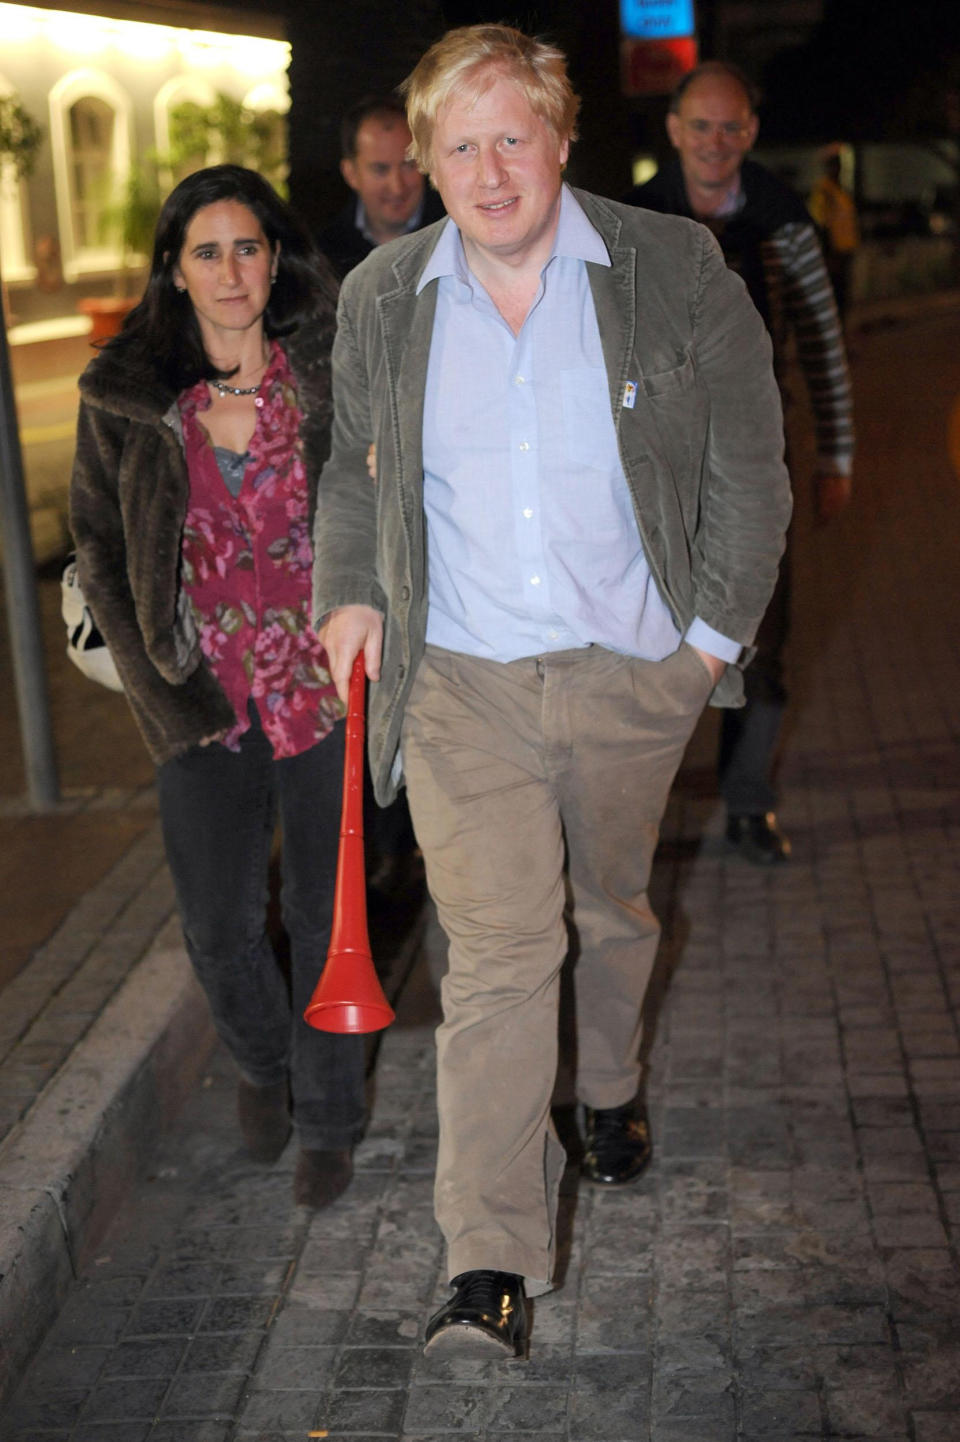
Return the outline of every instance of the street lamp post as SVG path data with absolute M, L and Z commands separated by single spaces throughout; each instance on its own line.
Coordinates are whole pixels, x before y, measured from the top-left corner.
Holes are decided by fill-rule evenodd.
M 0 316 L 0 531 L 3 537 L 3 572 L 19 719 L 29 802 L 34 810 L 47 810 L 58 804 L 60 796 L 51 725 L 48 688 L 42 648 L 42 634 L 11 369 L 5 323 Z

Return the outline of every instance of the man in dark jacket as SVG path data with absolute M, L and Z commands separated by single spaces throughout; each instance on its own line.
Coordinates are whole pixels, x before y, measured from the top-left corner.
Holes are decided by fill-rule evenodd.
M 427 189 L 423 175 L 406 153 L 411 140 L 403 104 L 393 96 L 367 96 L 349 109 L 341 122 L 341 174 L 354 195 L 316 239 L 341 279 L 377 246 L 441 218 L 444 212 L 438 194 Z
M 773 340 L 775 369 L 785 400 L 786 343 L 791 330 L 813 410 L 818 461 L 814 484 L 817 519 L 828 520 L 848 504 L 853 450 L 851 396 L 843 339 L 829 278 L 812 220 L 800 198 L 762 166 L 745 158 L 759 133 L 753 88 L 738 68 L 713 60 L 688 73 L 672 98 L 666 127 L 678 157 L 627 197 L 629 203 L 651 210 L 693 218 L 707 225 L 718 238 L 728 266 L 740 274 Z M 724 712 L 720 751 L 720 786 L 727 808 L 727 838 L 746 859 L 767 866 L 787 859 L 791 847 L 777 825 L 772 770 L 786 699 L 782 676 L 782 654 L 787 635 L 790 599 L 789 549 L 783 560 L 778 585 L 756 639 L 757 654 L 745 674 L 746 706 Z

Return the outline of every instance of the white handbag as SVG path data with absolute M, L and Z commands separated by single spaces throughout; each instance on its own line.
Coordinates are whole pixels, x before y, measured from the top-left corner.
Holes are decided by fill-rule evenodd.
M 61 612 L 67 631 L 67 655 L 85 676 L 117 692 L 123 692 L 123 687 L 111 654 L 85 601 L 77 573 L 76 557 L 70 554 L 61 579 Z

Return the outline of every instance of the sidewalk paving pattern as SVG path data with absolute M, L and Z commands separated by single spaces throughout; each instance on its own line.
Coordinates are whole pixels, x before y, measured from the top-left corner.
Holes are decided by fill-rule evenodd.
M 426 961 L 379 1050 L 370 1129 L 358 1152 L 356 1183 L 329 1211 L 312 1215 L 291 1202 L 292 1148 L 272 1170 L 252 1166 L 237 1146 L 231 1066 L 220 1051 L 88 1265 L 0 1419 L 2 1442 L 283 1442 L 314 1437 L 403 1442 L 802 1442 L 956 1442 L 960 1435 L 960 907 L 960 820 L 957 488 L 945 454 L 945 421 L 957 389 L 955 318 L 947 314 L 862 340 L 856 370 L 861 453 L 856 507 L 827 532 L 811 533 L 800 495 L 794 709 L 783 774 L 783 821 L 796 846 L 790 866 L 764 873 L 726 851 L 710 766 L 715 716 L 702 726 L 669 805 L 652 888 L 665 930 L 648 1040 L 654 1164 L 640 1184 L 615 1192 L 579 1185 L 572 1166 L 563 1191 L 560 1286 L 535 1302 L 529 1363 L 428 1362 L 418 1347 L 426 1315 L 447 1295 L 431 1201 L 436 1122 Z M 562 1107 L 557 1122 L 571 1136 L 572 1109 Z

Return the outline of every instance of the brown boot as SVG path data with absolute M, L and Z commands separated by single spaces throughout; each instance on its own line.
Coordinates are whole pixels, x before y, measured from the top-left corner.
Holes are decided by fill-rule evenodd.
M 313 1150 L 303 1148 L 299 1154 L 294 1179 L 294 1200 L 299 1205 L 319 1210 L 329 1205 L 348 1187 L 353 1175 L 352 1153 L 350 1149 L 332 1150 Z
M 241 1133 L 250 1157 L 260 1163 L 271 1164 L 279 1158 L 289 1137 L 292 1127 L 289 1106 L 289 1090 L 287 1080 L 264 1087 L 256 1087 L 241 1076 L 238 1084 L 237 1099 L 237 1111 Z

